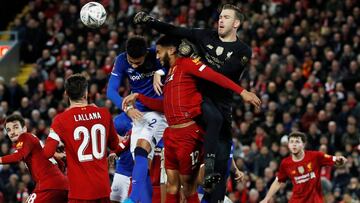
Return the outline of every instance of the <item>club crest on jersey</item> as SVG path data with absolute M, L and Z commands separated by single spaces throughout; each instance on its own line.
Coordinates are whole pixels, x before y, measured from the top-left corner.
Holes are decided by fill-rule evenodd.
M 19 149 L 23 147 L 23 142 L 18 142 L 16 145 L 16 149 Z
M 220 46 L 216 48 L 216 52 L 217 56 L 221 55 L 223 53 L 224 49 L 224 48 Z
M 306 171 L 305 170 L 303 166 L 300 166 L 297 168 L 299 173 L 302 174 Z
M 248 62 L 249 59 L 245 56 L 244 55 L 241 59 L 241 64 L 244 65 Z

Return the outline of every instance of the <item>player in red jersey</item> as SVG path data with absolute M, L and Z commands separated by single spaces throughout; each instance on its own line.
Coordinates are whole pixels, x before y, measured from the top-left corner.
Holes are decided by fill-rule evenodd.
M 68 180 L 58 167 L 54 159 L 49 159 L 44 155 L 41 141 L 34 135 L 27 132 L 24 119 L 19 115 L 15 114 L 6 118 L 5 127 L 10 140 L 14 143 L 16 150 L 13 154 L 0 157 L 0 164 L 6 164 L 19 162 L 21 160 L 25 162 L 36 184 L 35 190 L 33 192 L 28 198 L 26 202 L 29 203 L 46 203 L 50 202 L 59 203 L 63 203 L 67 202 L 68 188 Z
M 69 183 L 69 202 L 87 202 L 110 203 L 109 194 L 110 196 L 110 183 L 108 173 L 107 146 L 116 153 L 120 153 L 125 148 L 122 142 L 119 145 L 119 139 L 115 130 L 111 116 L 107 109 L 88 104 L 87 99 L 88 91 L 87 93 L 88 84 L 85 77 L 79 74 L 76 74 L 69 77 L 65 83 L 65 93 L 69 96 L 70 104 L 70 108 L 55 117 L 44 149 L 46 156 L 52 156 L 55 152 L 56 148 L 60 142 L 64 143 L 66 152 Z
M 167 36 L 163 36 L 156 42 L 157 56 L 163 66 L 170 69 L 165 82 L 164 91 L 164 100 L 150 98 L 136 93 L 128 96 L 123 102 L 123 108 L 128 105 L 132 105 L 137 98 L 146 106 L 154 110 L 163 111 L 168 122 L 169 126 L 165 131 L 163 136 L 165 149 L 165 165 L 167 176 L 167 188 L 166 203 L 179 202 L 179 198 L 180 185 L 183 186 L 183 191 L 188 203 L 199 202 L 198 196 L 196 192 L 197 186 L 196 182 L 200 164 L 202 158 L 203 138 L 202 129 L 195 123 L 194 119 L 201 114 L 201 108 L 202 96 L 196 87 L 198 78 L 200 78 L 211 81 L 225 88 L 228 88 L 241 95 L 245 101 L 250 102 L 258 108 L 261 102 L 258 97 L 254 94 L 245 90 L 221 74 L 217 73 L 207 66 L 198 61 L 188 58 L 178 57 L 177 52 L 177 48 L 180 43 L 178 39 Z
M 304 149 L 306 142 L 306 134 L 299 132 L 294 132 L 289 135 L 289 141 L 288 146 L 292 156 L 283 159 L 280 165 L 278 173 L 276 178 L 272 184 L 265 198 L 260 203 L 267 203 L 271 198 L 279 189 L 281 185 L 285 182 L 287 178 L 291 179 L 293 185 L 292 196 L 289 202 L 292 203 L 303 203 L 307 202 L 316 203 L 323 203 L 322 191 L 320 179 L 321 166 L 341 166 L 347 161 L 345 157 L 341 156 L 332 156 L 316 151 L 308 151 Z

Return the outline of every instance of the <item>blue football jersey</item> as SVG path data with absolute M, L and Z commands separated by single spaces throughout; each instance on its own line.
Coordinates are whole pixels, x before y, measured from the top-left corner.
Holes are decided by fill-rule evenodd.
M 156 58 L 156 53 L 155 49 L 149 49 L 144 62 L 140 67 L 134 68 L 129 64 L 127 60 L 127 56 L 126 52 L 122 53 L 117 56 L 112 72 L 110 77 L 107 91 L 107 95 L 118 108 L 121 108 L 122 102 L 122 97 L 119 95 L 118 90 L 124 79 L 124 78 L 128 78 L 129 80 L 131 91 L 133 93 L 139 93 L 152 98 L 161 98 L 162 96 L 157 95 L 153 87 L 153 76 L 157 70 L 164 69 Z M 136 103 L 136 108 L 142 111 L 148 111 L 150 110 L 139 102 Z

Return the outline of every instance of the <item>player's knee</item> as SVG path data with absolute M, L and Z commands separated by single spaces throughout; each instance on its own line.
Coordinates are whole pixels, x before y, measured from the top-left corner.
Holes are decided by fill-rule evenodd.
M 177 194 L 178 193 L 180 189 L 180 185 L 175 181 L 172 181 L 168 179 L 168 182 L 166 184 L 166 189 L 167 193 L 173 194 Z
M 136 148 L 141 148 L 147 151 L 147 153 L 150 153 L 151 149 L 151 145 L 150 144 L 147 140 L 143 139 L 138 139 L 137 141 Z

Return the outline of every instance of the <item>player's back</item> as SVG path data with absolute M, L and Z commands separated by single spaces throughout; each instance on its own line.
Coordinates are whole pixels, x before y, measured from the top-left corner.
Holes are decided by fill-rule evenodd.
M 38 138 L 34 135 L 29 133 L 25 133 L 21 135 L 21 136 L 16 145 L 17 149 L 28 147 L 31 151 L 24 159 L 25 162 L 30 171 L 33 178 L 36 183 L 36 187 L 34 192 L 42 191 L 51 189 L 64 190 L 68 190 L 68 181 L 64 174 L 62 174 L 56 163 L 54 159 L 51 161 L 44 156 L 42 144 Z
M 89 105 L 84 107 L 74 107 L 69 109 L 56 117 L 53 123 L 52 128 L 64 143 L 67 157 L 69 185 L 70 185 L 69 198 L 80 199 L 96 199 L 106 197 L 108 197 L 110 192 L 110 184 L 108 174 L 107 151 L 107 146 L 114 141 L 114 135 L 116 138 L 116 133 L 112 123 L 111 116 L 107 109 Z

